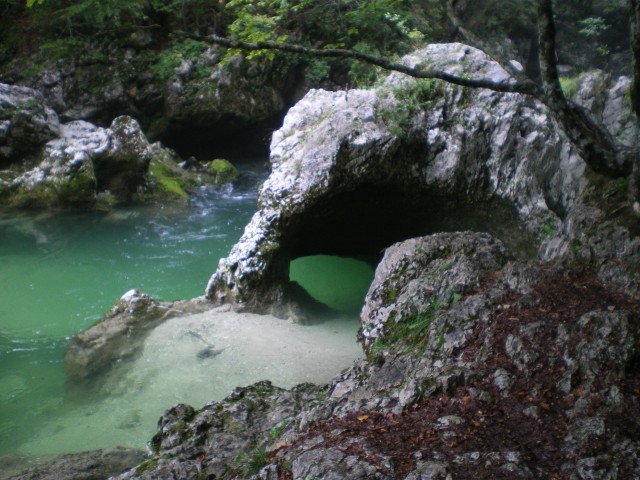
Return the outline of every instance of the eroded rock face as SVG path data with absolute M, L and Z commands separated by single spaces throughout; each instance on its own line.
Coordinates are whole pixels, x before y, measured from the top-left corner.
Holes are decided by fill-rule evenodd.
M 37 152 L 46 142 L 60 135 L 60 123 L 57 115 L 51 108 L 45 105 L 43 97 L 34 90 L 26 87 L 4 84 L 0 83 L 0 165 L 13 163 L 26 155 Z
M 365 300 L 365 304 L 361 313 L 362 325 L 359 335 L 365 350 L 369 350 L 375 341 L 396 326 L 396 322 L 404 322 L 409 318 L 429 309 L 436 311 L 443 306 L 448 306 L 457 298 L 482 287 L 492 274 L 500 269 L 511 257 L 502 244 L 487 234 L 464 232 L 416 238 L 395 244 L 387 249 L 376 271 L 374 279 Z
M 300 385 L 289 391 L 278 388 L 267 382 L 260 382 L 249 387 L 237 388 L 222 402 L 214 402 L 199 411 L 182 404 L 165 411 L 158 424 L 158 431 L 151 443 L 154 454 L 166 458 L 158 460 L 154 458 L 117 478 L 123 479 L 140 478 L 194 478 L 198 476 L 217 478 L 241 478 L 259 470 L 265 464 L 265 438 L 271 438 L 275 441 L 282 441 L 294 427 L 290 420 L 300 414 L 303 408 L 318 403 L 324 395 L 323 389 L 312 385 Z M 206 455 L 202 447 L 207 444 Z M 209 458 L 205 463 L 204 454 Z
M 215 137 L 220 142 L 228 141 L 228 136 L 240 130 L 282 116 L 284 110 L 292 101 L 292 91 L 296 90 L 295 68 L 276 66 L 270 62 L 250 61 L 240 56 L 234 57 L 224 66 L 219 64 L 225 54 L 217 47 L 195 42 L 189 46 L 178 40 L 167 46 L 165 32 L 160 39 L 141 30 L 133 33 L 120 44 L 105 45 L 99 41 L 72 57 L 50 62 L 45 59 L 37 59 L 38 73 L 25 77 L 26 65 L 32 59 L 22 59 L 12 70 L 1 72 L 8 82 L 24 84 L 38 91 L 64 122 L 84 120 L 106 127 L 114 117 L 125 114 L 136 117 L 151 139 L 187 148 L 191 140 L 197 140 L 198 136 Z M 182 62 L 173 64 L 177 58 L 183 58 Z
M 222 259 L 205 292 L 214 302 L 231 302 L 242 308 L 269 312 L 287 302 L 288 261 L 301 256 L 324 253 L 364 258 L 376 264 L 380 251 L 396 241 L 444 229 L 463 230 L 470 228 L 464 221 L 438 229 L 438 216 L 461 217 L 459 209 L 478 210 L 484 203 L 491 212 L 496 201 L 508 205 L 524 229 L 537 240 L 540 258 L 551 259 L 567 254 L 571 250 L 572 213 L 590 185 L 582 162 L 542 104 L 516 94 L 502 94 L 486 90 L 466 90 L 433 82 L 419 82 L 392 73 L 384 86 L 374 90 L 352 90 L 345 92 L 311 91 L 289 111 L 281 128 L 273 134 L 271 146 L 271 174 L 262 187 L 259 198 L 259 209 L 226 259 Z M 427 60 L 455 73 L 509 82 L 505 72 L 476 49 L 461 44 L 431 45 L 404 60 L 412 65 Z M 627 121 L 613 119 L 626 114 L 620 103 L 623 80 L 612 87 L 600 105 L 590 105 L 613 128 L 624 125 L 625 132 L 632 127 Z M 491 232 L 492 224 L 505 222 L 489 218 L 484 224 L 473 228 Z M 629 285 L 638 280 L 630 270 Z M 605 88 L 596 81 L 592 90 Z

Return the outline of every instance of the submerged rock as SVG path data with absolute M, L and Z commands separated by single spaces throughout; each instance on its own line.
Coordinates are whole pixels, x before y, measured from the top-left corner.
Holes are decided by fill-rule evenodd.
M 135 290 L 131 290 L 123 295 L 117 304 L 98 322 L 88 329 L 74 336 L 68 346 L 65 355 L 64 364 L 65 370 L 69 376 L 79 379 L 87 379 L 105 369 L 118 360 L 134 354 L 143 333 L 159 323 L 171 313 L 170 304 L 155 301 L 150 296 Z
M 211 308 L 210 303 L 201 298 L 170 303 L 157 301 L 150 296 L 133 288 L 124 294 L 113 308 L 91 327 L 73 336 L 67 347 L 64 360 L 65 371 L 73 380 L 100 380 L 98 375 L 106 372 L 113 364 L 136 354 L 141 343 L 150 330 L 166 320 L 178 316 L 200 313 Z
M 215 159 L 211 161 L 209 166 L 209 170 L 213 178 L 213 184 L 222 184 L 231 182 L 235 180 L 239 175 L 238 171 L 228 160 L 224 159 Z
M 103 480 L 120 473 L 143 461 L 146 456 L 145 452 L 138 450 L 116 447 L 96 451 L 73 454 L 63 455 L 10 477 L 2 477 L 14 480 L 61 480 L 65 479 L 84 480 Z

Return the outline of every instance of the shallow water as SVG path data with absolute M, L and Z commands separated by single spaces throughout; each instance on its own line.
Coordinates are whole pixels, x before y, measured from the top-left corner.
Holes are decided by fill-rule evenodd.
M 233 359 L 230 345 L 220 355 L 198 358 L 203 346 L 190 337 L 175 342 L 176 333 L 164 329 L 165 337 L 150 336 L 145 351 L 163 353 L 163 358 L 143 355 L 132 368 L 124 368 L 109 378 L 100 396 L 85 397 L 69 390 L 61 363 L 69 337 L 93 324 L 128 290 L 134 287 L 166 301 L 202 295 L 208 278 L 239 237 L 256 207 L 256 186 L 266 173 L 263 162 L 240 164 L 241 180 L 232 188 L 204 188 L 195 193 L 189 209 L 137 208 L 108 214 L 56 215 L 0 214 L 0 456 L 9 453 L 41 454 L 70 452 L 119 444 L 144 448 L 163 409 L 178 401 L 200 406 L 207 401 L 224 397 L 236 383 L 245 384 L 271 376 L 285 387 L 309 379 L 306 373 L 291 376 L 296 362 L 264 370 L 264 359 L 256 359 L 237 371 L 247 376 L 221 375 L 232 383 L 220 383 L 214 367 L 228 361 L 238 366 L 243 363 Z M 370 268 L 357 264 L 337 262 L 323 273 L 332 277 L 340 267 L 360 288 L 336 297 L 331 291 L 331 283 L 320 279 L 319 268 L 305 268 L 306 263 L 332 264 L 333 259 L 302 259 L 292 265 L 292 277 L 309 288 L 312 294 L 349 315 L 294 332 L 289 325 L 282 331 L 320 345 L 327 335 L 341 348 L 350 359 L 359 354 L 355 342 L 358 310 L 372 276 Z M 163 362 L 174 363 L 171 355 L 181 356 L 182 348 L 189 352 L 189 375 L 162 367 Z M 313 379 L 328 381 L 326 370 Z M 331 355 L 319 346 L 320 359 Z M 200 348 L 194 355 L 190 349 Z

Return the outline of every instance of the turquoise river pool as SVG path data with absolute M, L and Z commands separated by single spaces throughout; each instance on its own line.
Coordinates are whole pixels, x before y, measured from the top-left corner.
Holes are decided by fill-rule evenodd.
M 178 340 L 206 336 L 205 323 L 194 320 L 192 326 L 179 325 L 148 340 L 143 356 L 121 373 L 102 393 L 78 397 L 77 388 L 72 395 L 62 366 L 64 352 L 70 337 L 94 323 L 127 291 L 134 287 L 165 301 L 202 296 L 207 281 L 221 257 L 226 255 L 255 211 L 258 185 L 266 174 L 264 161 L 240 161 L 241 178 L 234 186 L 203 188 L 194 193 L 188 209 L 149 207 L 119 210 L 109 213 L 64 214 L 0 213 L 0 459 L 15 456 L 44 456 L 117 445 L 144 448 L 163 409 L 181 401 L 198 407 L 210 400 L 222 399 L 234 385 L 211 381 L 218 376 L 230 377 L 223 369 L 236 365 L 231 381 L 239 385 L 270 377 L 268 357 L 277 359 L 275 376 L 284 387 L 309 379 L 277 352 L 264 353 L 260 358 L 243 357 L 242 369 L 233 352 L 241 353 L 241 346 L 234 343 L 234 335 L 251 336 L 252 331 L 261 328 L 249 323 L 246 331 L 235 330 L 234 323 L 216 326 L 221 337 L 209 340 L 225 343 L 228 359 L 201 371 L 198 362 L 184 364 L 185 371 L 166 372 L 179 355 L 197 347 L 185 341 L 183 350 L 175 350 Z M 290 275 L 315 297 L 342 312 L 334 318 L 309 327 L 286 325 L 282 327 L 300 344 L 313 344 L 315 337 L 338 349 L 336 373 L 360 353 L 355 341 L 359 311 L 372 276 L 371 267 L 354 260 L 329 257 L 314 257 L 293 261 Z M 309 364 L 319 362 L 310 352 Z M 319 354 L 331 357 L 331 350 Z

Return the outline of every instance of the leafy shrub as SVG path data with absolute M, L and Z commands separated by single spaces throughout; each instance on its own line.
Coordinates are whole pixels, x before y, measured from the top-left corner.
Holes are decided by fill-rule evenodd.
M 190 60 L 195 62 L 204 49 L 207 48 L 207 43 L 191 39 L 187 39 L 174 43 L 168 48 L 159 53 L 155 62 L 150 68 L 154 75 L 163 81 L 174 75 L 175 69 L 181 65 L 184 60 Z
M 397 136 L 403 136 L 410 128 L 415 114 L 420 110 L 425 110 L 430 108 L 432 101 L 438 96 L 439 90 L 438 86 L 440 82 L 430 79 L 417 80 L 393 87 L 389 93 L 393 96 L 395 101 L 391 107 L 381 109 L 378 113 L 381 118 L 384 122 L 392 135 Z

